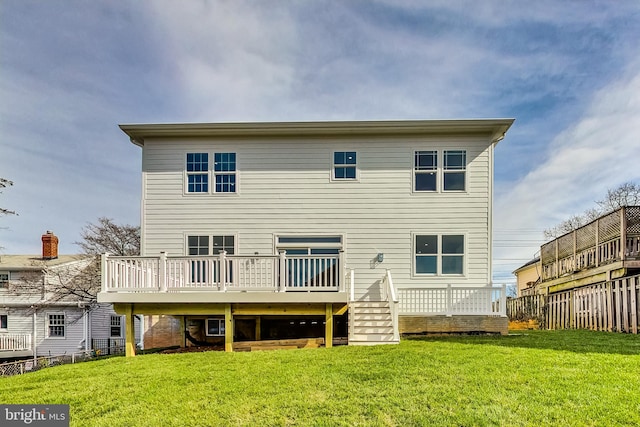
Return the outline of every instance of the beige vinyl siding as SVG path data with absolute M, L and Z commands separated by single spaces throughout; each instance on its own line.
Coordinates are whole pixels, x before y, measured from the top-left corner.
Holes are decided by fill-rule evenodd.
M 365 296 L 389 268 L 397 287 L 412 287 L 451 284 L 478 286 L 487 285 L 489 274 L 490 176 L 490 143 L 488 138 L 455 137 L 437 138 L 361 139 L 356 137 L 340 139 L 296 140 L 244 140 L 222 141 L 201 139 L 179 139 L 146 140 L 143 152 L 143 255 L 153 255 L 165 250 L 170 255 L 185 255 L 185 234 L 237 234 L 238 254 L 274 254 L 274 234 L 344 234 L 347 266 L 355 269 L 359 296 Z M 465 277 L 416 277 L 412 276 L 413 250 L 412 234 L 465 234 Z M 466 192 L 413 192 L 414 150 L 438 150 L 438 164 L 442 166 L 444 150 L 467 149 Z M 237 152 L 237 194 L 184 194 L 186 152 L 209 152 L 210 169 L 214 152 Z M 331 181 L 333 151 L 357 151 L 359 181 Z M 377 264 L 372 260 L 380 252 L 385 254 L 384 262 Z M 438 182 L 442 189 L 441 173 Z

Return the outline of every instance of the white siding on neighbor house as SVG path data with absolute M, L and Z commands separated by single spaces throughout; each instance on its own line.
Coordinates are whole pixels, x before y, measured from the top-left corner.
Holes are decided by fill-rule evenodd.
M 24 308 L 18 308 L 12 307 L 3 308 L 0 304 L 0 314 L 7 315 L 7 329 L 0 332 L 0 334 L 4 333 L 11 334 L 33 334 L 33 316 Z
M 447 285 L 486 286 L 490 279 L 490 238 L 492 145 L 487 136 L 427 137 L 315 139 L 251 140 L 234 139 L 230 140 L 199 138 L 145 140 L 143 152 L 142 255 L 156 255 L 163 250 L 172 255 L 186 255 L 186 235 L 237 235 L 238 254 L 273 254 L 275 235 L 344 235 L 347 268 L 355 268 L 358 297 L 376 296 L 385 270 L 390 268 L 396 287 L 423 287 Z M 413 256 L 412 234 L 463 234 L 465 238 L 465 276 L 417 277 L 412 274 Z M 413 193 L 414 150 L 438 150 L 438 164 L 442 168 L 444 149 L 450 150 L 463 149 L 467 151 L 466 191 L 462 192 Z M 187 152 L 208 152 L 211 170 L 214 152 L 237 152 L 237 194 L 185 194 L 185 160 Z M 358 181 L 332 181 L 333 151 L 357 151 Z M 373 261 L 378 253 L 384 253 L 384 261 L 378 264 Z M 442 188 L 441 173 L 438 186 Z
M 38 310 L 37 315 L 37 355 L 41 356 L 67 354 L 78 352 L 84 350 L 84 332 L 83 309 L 67 307 L 51 307 Z M 48 314 L 58 314 L 61 313 L 65 314 L 65 338 L 53 337 L 48 337 Z
M 113 310 L 113 306 L 110 304 L 98 304 L 98 306 L 91 310 L 91 320 L 90 322 L 91 338 L 96 339 L 101 339 L 112 338 L 111 333 L 111 317 L 112 315 L 121 317 L 121 334 L 120 338 L 125 338 L 126 331 L 125 320 L 125 316 L 120 316 Z M 136 342 L 140 342 L 140 327 L 138 318 L 136 316 L 135 321 L 135 334 Z

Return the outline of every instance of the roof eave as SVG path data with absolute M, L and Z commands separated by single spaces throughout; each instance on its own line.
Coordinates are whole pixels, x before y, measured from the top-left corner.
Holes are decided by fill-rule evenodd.
M 511 117 L 500 119 L 424 120 L 390 121 L 336 121 L 314 122 L 253 122 L 219 123 L 127 124 L 119 125 L 120 129 L 128 135 L 133 144 L 143 147 L 145 138 L 152 137 L 156 138 L 182 136 L 250 137 L 301 136 L 377 135 L 436 134 L 489 134 L 492 143 L 497 144 L 503 137 L 514 121 Z

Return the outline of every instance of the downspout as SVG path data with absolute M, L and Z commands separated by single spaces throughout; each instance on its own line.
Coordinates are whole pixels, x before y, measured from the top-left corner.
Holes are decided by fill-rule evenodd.
M 37 362 L 37 308 L 34 307 L 33 316 L 33 331 L 32 346 L 33 352 L 34 366 Z
M 84 307 L 83 312 L 83 324 L 84 346 L 84 351 L 88 351 L 89 337 L 89 324 L 88 311 L 86 307 Z

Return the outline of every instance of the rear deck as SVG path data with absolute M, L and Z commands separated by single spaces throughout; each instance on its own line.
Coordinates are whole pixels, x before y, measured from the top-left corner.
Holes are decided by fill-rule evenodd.
M 541 247 L 542 281 L 541 288 L 547 288 L 549 293 L 557 292 L 577 287 L 606 281 L 622 277 L 640 268 L 640 206 L 627 206 L 601 217 L 588 224 L 547 243 Z

